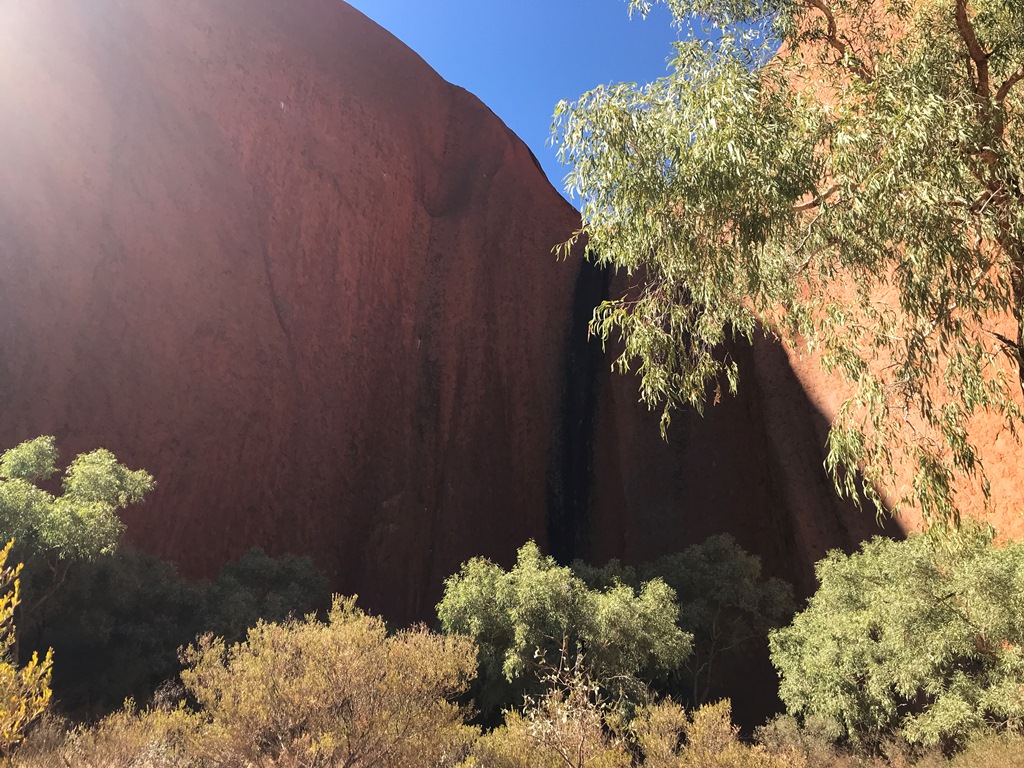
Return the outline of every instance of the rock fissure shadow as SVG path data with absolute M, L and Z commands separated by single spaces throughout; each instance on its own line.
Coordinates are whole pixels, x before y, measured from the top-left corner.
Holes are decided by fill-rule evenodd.
M 586 559 L 589 553 L 590 505 L 593 478 L 594 439 L 600 371 L 606 357 L 600 342 L 589 335 L 589 324 L 595 307 L 610 296 L 610 273 L 586 260 L 582 260 L 574 291 L 568 339 L 566 345 L 563 403 L 548 476 L 548 506 L 547 535 L 550 554 L 561 563 L 568 563 L 577 558 Z

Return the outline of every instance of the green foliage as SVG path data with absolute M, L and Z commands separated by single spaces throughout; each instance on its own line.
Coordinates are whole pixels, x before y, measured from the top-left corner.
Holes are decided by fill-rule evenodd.
M 973 525 L 955 533 L 914 536 L 902 542 L 876 538 L 850 557 L 835 551 L 816 566 L 820 587 L 791 625 L 770 635 L 772 658 L 782 677 L 780 695 L 792 715 L 824 718 L 852 742 L 874 747 L 896 734 L 912 744 L 954 746 L 985 732 L 1018 731 L 1024 726 L 1024 544 L 993 545 L 993 532 Z
M 316 567 L 310 558 L 291 555 L 271 558 L 259 548 L 253 548 L 237 560 L 231 561 L 223 567 L 214 581 L 203 589 L 202 601 L 203 609 L 199 629 L 234 641 L 241 640 L 258 619 L 269 623 L 282 621 L 291 615 L 300 616 L 315 610 L 328 607 L 330 594 L 327 578 Z
M 694 636 L 694 653 L 685 663 L 686 677 L 692 687 L 688 694 L 695 705 L 703 704 L 717 678 L 715 674 L 755 648 L 765 648 L 768 631 L 789 621 L 795 610 L 791 586 L 778 578 L 762 579 L 760 560 L 739 547 L 731 536 L 719 534 L 680 553 L 667 556 L 639 568 L 642 580 L 661 578 L 676 591 L 679 605 L 678 626 Z
M 139 503 L 153 487 L 152 477 L 142 470 L 133 471 L 118 462 L 109 451 L 102 449 L 78 455 L 64 472 L 61 495 L 52 494 L 36 485 L 57 473 L 57 451 L 53 437 L 39 437 L 0 454 L 0 537 L 17 539 L 20 548 L 26 551 L 45 554 L 52 559 L 90 559 L 111 553 L 116 549 L 123 527 L 116 513 L 129 505 Z
M 691 637 L 675 625 L 677 610 L 673 591 L 660 580 L 647 581 L 638 591 L 620 583 L 604 589 L 591 589 L 568 568 L 541 554 L 535 543 L 529 542 L 519 550 L 516 564 L 508 572 L 486 559 L 476 558 L 464 564 L 459 573 L 446 580 L 444 597 L 436 609 L 444 632 L 468 635 L 479 647 L 477 702 L 485 716 L 492 716 L 501 708 L 518 704 L 524 694 L 540 691 L 540 674 L 545 665 L 561 657 L 563 649 L 584 654 L 592 677 L 615 696 L 636 697 L 644 682 L 662 679 L 681 664 L 691 650 Z
M 309 617 L 277 624 L 258 623 L 242 643 L 231 645 L 209 636 L 183 654 L 188 666 L 181 678 L 199 707 L 206 726 L 200 751 L 215 765 L 373 766 L 381 768 L 430 768 L 446 764 L 476 733 L 463 724 L 463 710 L 451 701 L 466 691 L 475 667 L 473 647 L 466 638 L 438 636 L 421 627 L 389 635 L 383 622 L 356 609 L 353 600 L 335 599 L 326 624 Z
M 24 581 L 27 599 L 20 615 L 22 650 L 56 648 L 62 662 L 56 669 L 54 684 L 64 709 L 81 713 L 108 712 L 129 697 L 147 698 L 160 683 L 177 673 L 177 648 L 192 641 L 201 631 L 212 631 L 236 641 L 259 619 L 282 620 L 293 612 L 302 613 L 326 606 L 329 594 L 326 581 L 309 559 L 289 556 L 273 560 L 257 549 L 225 567 L 213 583 L 193 583 L 183 580 L 172 566 L 138 552 L 118 549 L 123 527 L 116 512 L 141 501 L 154 484 L 147 472 L 125 468 L 108 450 L 98 450 L 77 456 L 63 473 L 61 494 L 55 495 L 44 487 L 58 472 L 55 438 L 42 436 L 0 454 L 0 534 L 19 536 L 19 550 L 27 562 Z
M 145 702 L 159 685 L 179 672 L 177 649 L 192 642 L 202 632 L 213 632 L 233 642 L 243 639 L 248 628 L 260 621 L 282 621 L 290 615 L 302 615 L 329 605 L 327 581 L 309 559 L 290 556 L 274 559 L 255 549 L 224 567 L 212 583 L 184 580 L 170 563 L 130 548 L 122 548 L 115 554 L 70 564 L 67 578 L 40 612 L 36 627 L 22 638 L 23 648 L 55 648 L 61 662 L 55 669 L 53 684 L 63 711 L 80 715 L 112 712 L 128 697 Z
M 1024 6 L 1015 0 L 813 0 L 631 0 L 630 9 L 644 14 L 654 5 L 668 6 L 686 38 L 676 45 L 668 76 L 643 86 L 625 84 L 600 87 L 556 109 L 554 132 L 569 170 L 566 187 L 581 199 L 584 234 L 593 260 L 631 274 L 631 290 L 596 309 L 591 329 L 603 339 L 622 338 L 620 370 L 637 369 L 642 400 L 662 409 L 664 430 L 675 407 L 704 408 L 710 388 L 736 390 L 739 370 L 722 345 L 735 339 L 751 340 L 763 329 L 818 352 L 824 369 L 845 379 L 851 392 L 831 428 L 828 465 L 841 493 L 918 505 L 927 518 L 956 518 L 956 488 L 973 479 L 987 495 L 988 485 L 967 428 L 975 413 L 998 413 L 1011 429 L 1021 424 L 1020 391 L 1024 386 L 1024 85 Z M 714 35 L 696 34 L 691 16 L 703 16 Z
M 789 622 L 795 609 L 791 586 L 778 578 L 762 579 L 760 559 L 742 550 L 731 536 L 725 534 L 711 537 L 704 542 L 634 569 L 614 561 L 599 569 L 577 562 L 573 564 L 574 571 L 592 587 L 620 583 L 635 587 L 658 578 L 674 590 L 678 603 L 678 627 L 693 637 L 693 651 L 679 671 L 682 685 L 680 692 L 695 705 L 704 703 L 718 678 L 716 673 L 732 664 L 759 645 L 763 648 L 769 630 Z
M 146 699 L 159 684 L 178 673 L 177 648 L 190 642 L 201 629 L 198 612 L 201 605 L 201 589 L 181 578 L 172 565 L 128 548 L 111 555 L 71 564 L 64 582 L 40 611 L 35 626 L 20 639 L 24 649 L 54 647 L 60 662 L 55 669 L 53 685 L 62 711 L 88 715 L 110 712 L 120 706 L 127 697 Z

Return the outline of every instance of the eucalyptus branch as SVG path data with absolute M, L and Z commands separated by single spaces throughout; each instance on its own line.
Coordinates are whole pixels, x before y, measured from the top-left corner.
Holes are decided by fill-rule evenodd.
M 997 340 L 1004 348 L 1004 352 L 1012 358 L 1015 362 L 1019 362 L 1019 353 L 1017 343 L 1000 332 L 985 329 L 985 332 Z
M 971 59 L 975 64 L 977 75 L 975 90 L 977 96 L 987 105 L 990 91 L 989 59 L 991 54 L 985 51 L 978 39 L 968 14 L 967 0 L 956 0 L 955 16 L 958 31 L 966 45 Z
M 1024 65 L 1008 77 L 1006 81 L 997 89 L 995 100 L 1000 106 L 1004 103 L 1006 98 L 1015 85 L 1024 78 Z
M 865 81 L 870 82 L 874 79 L 874 73 L 869 65 L 852 55 L 849 44 L 839 32 L 836 18 L 829 5 L 827 0 L 807 0 L 809 6 L 819 10 L 824 17 L 827 25 L 827 30 L 824 36 L 825 41 L 839 54 L 840 61 L 849 60 L 853 71 Z
M 998 194 L 999 190 L 994 190 L 986 187 L 985 191 L 969 206 L 970 213 L 978 215 L 983 214 L 990 205 L 994 202 L 998 202 Z M 975 174 L 976 179 L 984 183 L 982 178 Z
M 825 191 L 817 195 L 810 200 L 806 202 L 798 204 L 793 207 L 793 212 L 800 212 L 818 208 L 839 190 L 839 185 L 835 184 L 830 187 Z
M 922 0 L 919 14 L 907 17 L 888 4 L 831 0 L 798 0 L 781 11 L 781 28 L 790 43 L 777 53 L 778 67 L 757 70 L 758 98 L 750 97 L 750 71 L 721 70 L 713 95 L 697 87 L 703 61 L 696 58 L 649 87 L 616 92 L 617 104 L 581 102 L 571 108 L 575 125 L 610 125 L 615 138 L 625 141 L 637 130 L 634 123 L 619 125 L 618 114 L 625 109 L 643 123 L 651 157 L 674 157 L 672 186 L 622 185 L 616 158 L 607 157 L 608 138 L 565 132 L 566 156 L 586 158 L 594 195 L 623 218 L 597 216 L 586 225 L 613 265 L 656 278 L 637 304 L 605 304 L 593 328 L 605 339 L 618 332 L 641 380 L 641 398 L 670 410 L 700 403 L 724 367 L 709 351 L 720 326 L 750 328 L 757 318 L 791 331 L 802 325 L 805 338 L 819 350 L 825 374 L 842 374 L 853 386 L 868 419 L 835 419 L 828 445 L 830 470 L 842 466 L 865 481 L 844 485 L 877 501 L 897 494 L 895 470 L 911 472 L 910 496 L 926 517 L 953 515 L 976 460 L 969 425 L 975 413 L 991 409 L 1015 424 L 1023 417 L 1006 391 L 1005 360 L 984 329 L 985 318 L 1011 311 L 1018 326 L 999 341 L 1018 367 L 1024 392 L 1024 253 L 1020 231 L 1024 184 L 1020 177 L 1019 109 L 1024 63 L 1015 57 L 1024 41 L 1012 2 L 986 5 L 983 28 L 979 2 Z M 734 196 L 747 188 L 764 190 L 769 206 L 748 205 L 753 216 L 739 219 Z M 667 205 L 681 225 L 664 228 L 657 216 Z M 663 249 L 647 254 L 648 231 L 658 236 Z M 688 152 L 698 125 L 702 152 Z M 757 9 L 757 0 L 736 0 L 737 8 Z M 885 40 L 891 30 L 900 30 L 898 44 Z M 995 48 L 989 28 L 1002 29 Z M 896 359 L 897 370 L 879 369 Z

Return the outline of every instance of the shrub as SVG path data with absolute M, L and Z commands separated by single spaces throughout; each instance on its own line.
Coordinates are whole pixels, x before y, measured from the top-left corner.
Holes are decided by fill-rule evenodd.
M 77 728 L 68 733 L 62 744 L 55 748 L 30 750 L 18 763 L 19 768 L 139 768 L 206 768 L 199 755 L 204 734 L 202 720 L 182 707 L 158 708 L 138 712 L 130 700 L 122 710 L 109 716 L 92 728 Z
M 797 755 L 787 753 L 780 755 L 771 754 L 761 746 L 744 744 L 739 738 L 738 729 L 731 722 L 731 703 L 727 700 L 703 706 L 689 714 L 681 707 L 669 699 L 646 708 L 633 724 L 638 745 L 643 755 L 643 768 L 804 768 Z
M 474 744 L 471 755 L 461 768 L 629 768 L 632 762 L 630 750 L 610 706 L 602 697 L 600 687 L 590 680 L 579 655 L 571 667 L 566 667 L 567 657 L 563 655 L 560 668 L 544 675 L 546 690 L 540 697 L 527 699 L 522 713 L 506 711 L 504 725 L 484 735 Z
M 336 599 L 325 624 L 311 617 L 274 624 L 259 622 L 242 643 L 231 645 L 208 636 L 185 652 L 182 680 L 207 722 L 200 753 L 215 765 L 346 766 L 374 766 L 378 768 L 423 768 L 453 763 L 475 732 L 463 724 L 464 710 L 451 701 L 468 690 L 475 666 L 474 648 L 466 638 L 434 635 L 421 627 L 389 635 L 383 622 L 356 609 L 353 600 Z
M 520 704 L 524 694 L 538 694 L 543 688 L 540 678 L 547 663 L 559 658 L 564 648 L 585 655 L 590 676 L 614 697 L 639 698 L 647 683 L 665 677 L 680 665 L 690 651 L 691 638 L 674 624 L 677 612 L 673 591 L 658 579 L 647 583 L 638 591 L 619 583 L 604 589 L 592 589 L 569 569 L 542 555 L 533 541 L 520 548 L 516 563 L 508 572 L 489 561 L 478 557 L 464 564 L 459 573 L 446 580 L 444 597 L 436 609 L 444 632 L 469 635 L 479 647 L 479 684 L 476 697 L 485 716 L 493 717 L 501 708 Z
M 13 540 L 0 551 L 0 757 L 7 757 L 22 743 L 27 728 L 47 710 L 51 696 L 50 682 L 52 662 L 52 652 L 47 652 L 42 659 L 35 653 L 24 667 L 19 668 L 12 656 L 15 639 L 14 613 L 20 602 L 20 579 L 21 565 L 10 567 L 6 565 L 13 544 Z
M 632 721 L 627 725 L 600 695 L 600 689 L 576 668 L 549 682 L 549 689 L 538 699 L 529 699 L 523 713 L 507 712 L 505 725 L 485 735 L 474 745 L 471 757 L 461 768 L 628 768 L 635 766 L 646 768 L 808 768 L 800 755 L 790 751 L 774 754 L 762 746 L 743 744 L 731 719 L 731 707 L 728 701 L 703 706 L 691 714 L 670 699 L 640 707 Z
M 1019 730 L 1024 721 L 1024 543 L 994 546 L 992 530 L 966 524 L 960 531 L 914 536 L 902 542 L 876 538 L 850 557 L 835 551 L 816 566 L 820 587 L 791 625 L 770 635 L 772 658 L 782 677 L 780 695 L 791 714 L 803 719 L 817 715 L 833 722 L 840 736 L 874 750 L 894 734 L 915 745 L 956 747 L 979 733 Z
M 969 743 L 966 749 L 950 761 L 950 768 L 1024 768 L 1024 737 L 1018 734 L 1001 734 L 985 736 Z

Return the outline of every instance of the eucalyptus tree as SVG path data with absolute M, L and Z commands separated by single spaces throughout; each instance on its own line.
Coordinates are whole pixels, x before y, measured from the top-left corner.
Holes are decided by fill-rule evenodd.
M 896 735 L 913 744 L 959 746 L 981 733 L 1020 731 L 1024 725 L 1024 545 L 1014 542 L 995 547 L 992 530 L 972 524 L 946 535 L 915 535 L 902 542 L 877 537 L 849 556 L 835 550 L 816 565 L 820 587 L 790 626 L 770 633 L 771 656 L 781 676 L 780 696 L 790 713 L 800 718 L 820 717 L 836 736 L 871 748 Z
M 642 400 L 663 410 L 662 431 L 678 407 L 704 408 L 710 393 L 736 390 L 739 370 L 725 342 L 752 338 L 763 329 L 817 355 L 825 371 L 846 380 L 849 394 L 831 426 L 827 464 L 840 491 L 857 499 L 915 504 L 933 521 L 956 517 L 956 488 L 965 478 L 988 492 L 988 482 L 967 426 L 978 412 L 996 413 L 1012 431 L 1022 420 L 1020 396 L 1024 388 L 1024 115 L 1024 2 L 1011 0 L 630 0 L 630 11 L 644 15 L 655 5 L 666 5 L 681 32 L 667 76 L 642 86 L 621 83 L 597 88 L 556 109 L 554 132 L 569 170 L 566 188 L 580 200 L 585 235 L 592 259 L 631 275 L 629 290 L 596 309 L 591 327 L 603 340 L 622 340 L 619 370 L 637 369 Z
M 0 539 L 15 541 L 19 557 L 25 561 L 29 577 L 29 598 L 23 609 L 30 615 L 56 592 L 66 577 L 71 563 L 111 554 L 117 549 L 124 527 L 116 512 L 141 501 L 154 485 L 153 478 L 143 470 L 132 470 L 120 463 L 110 451 L 102 449 L 80 454 L 66 468 L 61 479 L 62 493 L 52 494 L 46 485 L 58 472 L 58 453 L 53 436 L 42 436 L 22 443 L 0 454 Z

